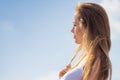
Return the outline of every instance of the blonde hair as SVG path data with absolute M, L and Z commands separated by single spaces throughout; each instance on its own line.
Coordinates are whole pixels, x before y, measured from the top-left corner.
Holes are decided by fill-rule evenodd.
M 110 33 L 110 29 L 108 17 L 105 10 L 104 9 L 104 8 L 97 4 L 93 3 L 78 3 L 76 7 L 76 12 L 79 20 L 83 19 L 82 23 L 85 30 L 85 32 L 83 36 L 82 48 L 84 48 L 87 52 L 88 57 L 84 67 L 82 78 L 82 80 L 89 80 L 90 75 L 92 74 L 91 72 L 93 71 L 93 67 L 95 64 L 97 59 L 101 60 L 100 61 L 99 69 L 97 75 L 96 73 L 96 78 L 92 79 L 93 80 L 108 80 L 109 75 L 110 73 L 110 80 L 111 80 L 112 70 L 111 62 L 109 56 L 109 52 L 111 45 Z

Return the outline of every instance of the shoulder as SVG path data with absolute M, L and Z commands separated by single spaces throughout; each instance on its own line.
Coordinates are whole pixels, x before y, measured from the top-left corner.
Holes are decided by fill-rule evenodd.
M 97 79 L 98 75 L 99 75 L 100 67 L 100 58 L 96 58 L 96 59 L 93 65 L 90 77 L 89 79 L 92 80 Z
M 81 80 L 83 69 L 82 67 L 77 67 L 69 71 L 64 75 L 62 80 Z

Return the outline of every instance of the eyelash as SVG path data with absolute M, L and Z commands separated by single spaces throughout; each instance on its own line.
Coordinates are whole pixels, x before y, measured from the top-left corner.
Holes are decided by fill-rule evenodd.
M 73 27 L 77 27 L 74 23 Z
M 73 26 L 76 26 L 74 23 Z

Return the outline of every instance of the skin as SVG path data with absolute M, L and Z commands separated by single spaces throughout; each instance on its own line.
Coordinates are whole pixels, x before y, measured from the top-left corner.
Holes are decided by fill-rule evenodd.
M 81 44 L 82 43 L 82 39 L 84 31 L 82 23 L 80 20 L 79 21 L 76 15 L 74 16 L 73 27 L 71 31 L 73 33 L 76 45 L 77 44 Z
M 74 17 L 73 24 L 73 28 L 71 30 L 72 34 L 73 33 L 76 45 L 77 44 L 81 44 L 82 43 L 82 39 L 84 31 L 82 23 L 80 20 L 79 21 L 76 15 Z M 63 77 L 67 71 L 68 72 L 71 68 L 71 65 L 70 64 L 66 65 L 66 66 L 63 70 L 59 72 L 59 78 Z

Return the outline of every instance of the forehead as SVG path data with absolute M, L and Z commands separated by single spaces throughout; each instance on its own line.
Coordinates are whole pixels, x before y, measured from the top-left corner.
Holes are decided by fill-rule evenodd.
M 77 14 L 75 12 L 74 16 L 73 23 L 78 23 L 79 21 Z

